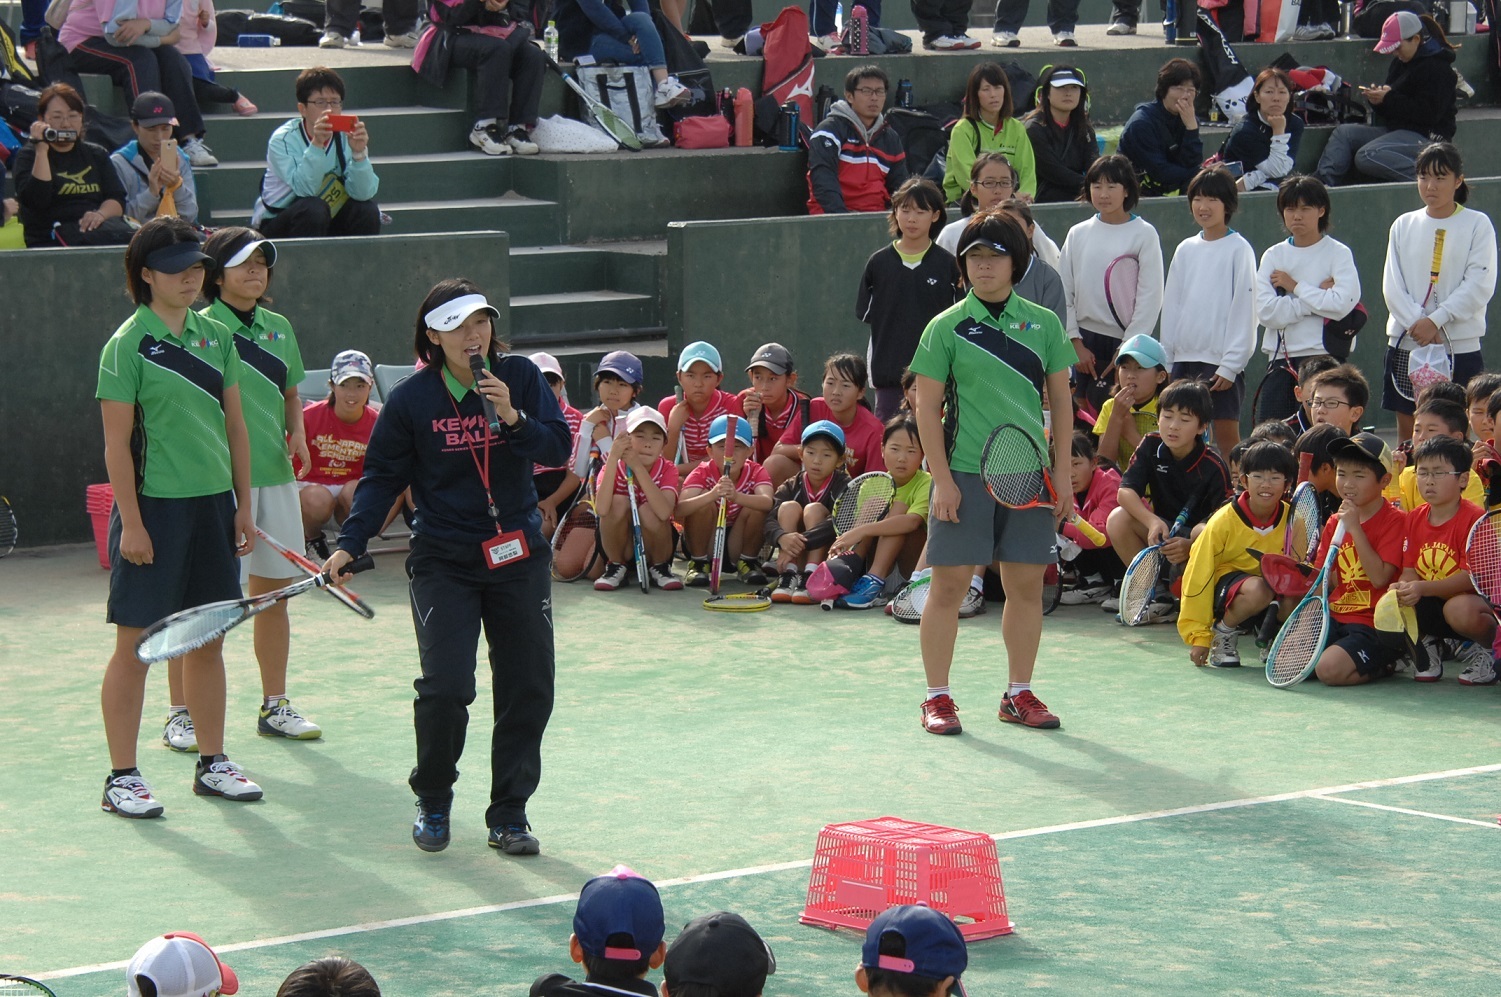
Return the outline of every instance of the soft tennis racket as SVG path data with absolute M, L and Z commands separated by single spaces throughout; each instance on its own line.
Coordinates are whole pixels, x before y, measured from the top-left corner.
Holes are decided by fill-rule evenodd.
M 1032 433 L 1014 424 L 1003 424 L 991 432 L 981 454 L 981 474 L 987 489 L 997 503 L 1010 509 L 1049 508 L 1056 506 L 1057 498 L 1045 456 Z
M 598 531 L 598 518 L 595 509 L 594 475 L 591 468 L 585 468 L 585 487 L 558 524 L 551 541 L 552 555 L 551 576 L 558 581 L 571 582 L 583 577 L 600 561 L 601 553 Z
M 1304 452 L 1299 455 L 1298 483 L 1291 498 L 1284 533 L 1283 561 L 1292 563 L 1310 558 L 1317 549 L 1320 526 L 1320 510 L 1317 492 L 1309 482 L 1313 458 L 1312 452 Z M 1280 624 L 1281 600 L 1292 594 L 1292 590 L 1281 587 L 1273 580 L 1266 561 L 1262 559 L 1262 575 L 1274 592 L 1274 598 L 1264 613 L 1256 638 L 1257 645 L 1262 648 L 1269 647 Z M 1299 589 L 1297 594 L 1301 596 L 1306 589 Z
M 19 535 L 18 525 L 13 508 L 6 497 L 0 495 L 0 558 L 4 557 L 12 551 L 18 541 Z
M 1133 254 L 1121 254 L 1108 264 L 1104 276 L 1106 301 L 1112 317 L 1123 333 L 1133 321 L 1135 315 L 1140 269 L 1139 258 Z
M 898 622 L 912 624 L 920 623 L 929 592 L 930 575 L 926 575 L 911 580 L 898 594 L 891 603 L 891 615 Z
M 1289 356 L 1286 343 L 1285 329 L 1277 332 L 1276 340 L 1261 380 L 1253 397 L 1251 409 L 1253 420 L 1258 423 L 1272 418 L 1281 419 L 1293 414 L 1285 411 L 1268 412 L 1262 408 L 1262 396 L 1269 383 L 1286 379 L 1291 381 L 1289 396 L 1300 384 L 1296 365 Z
M 1288 616 L 1271 648 L 1266 661 L 1266 674 L 1269 684 L 1279 688 L 1289 688 L 1302 682 L 1312 674 L 1327 644 L 1331 622 L 1328 599 L 1332 569 L 1345 534 L 1345 527 L 1341 521 L 1330 539 L 1328 551 L 1318 576 L 1304 597 Z
M 1128 566 L 1122 580 L 1119 599 L 1120 619 L 1125 625 L 1135 627 L 1145 623 L 1149 607 L 1160 582 L 1167 572 L 1169 563 L 1160 543 L 1145 548 L 1136 555 Z M 1179 536 L 1186 527 L 1189 516 L 1205 497 L 1207 486 L 1185 504 L 1169 529 L 1166 539 Z
M 320 566 L 299 552 L 288 548 L 257 526 L 256 531 L 258 537 L 310 577 L 318 576 L 322 570 Z M 372 619 L 375 614 L 374 610 L 355 593 L 337 584 L 332 584 L 322 590 L 365 619 Z
M 727 496 L 719 501 L 709 570 L 710 592 L 711 596 L 718 595 L 720 586 L 728 527 L 727 522 L 729 500 Z M 732 465 L 732 455 L 736 445 L 736 414 L 726 413 L 726 434 L 723 445 L 724 449 L 724 458 L 722 468 L 722 477 L 729 478 Z
M 1070 514 L 1068 521 L 1094 544 L 1098 547 L 1105 547 L 1108 543 L 1108 538 L 1097 529 L 1076 511 Z
M 56 997 L 54 991 L 38 981 L 20 976 L 0 974 L 0 997 L 47 997 Z
M 704 609 L 717 612 L 746 613 L 760 612 L 769 609 L 772 604 L 770 588 L 763 588 L 751 593 L 721 594 L 708 596 L 702 603 Z
M 564 82 L 579 98 L 587 115 L 607 134 L 616 140 L 623 147 L 636 152 L 642 149 L 642 143 L 634 128 L 600 100 L 593 96 L 569 74 L 563 70 L 551 56 L 544 53 L 544 58 L 548 66 L 562 78 Z
M 1392 355 L 1391 372 L 1391 381 L 1398 394 L 1409 402 L 1415 399 L 1422 386 L 1413 382 L 1411 367 L 1412 342 L 1408 333 L 1405 329 L 1400 336 Z M 1428 285 L 1421 307 L 1425 317 L 1432 312 L 1433 298 L 1441 267 L 1447 229 L 1438 229 L 1435 233 Z M 1452 349 L 1450 355 L 1450 369 L 1452 372 Z
M 1466 545 L 1466 564 L 1476 592 L 1484 597 L 1495 615 L 1501 607 L 1501 510 L 1492 510 L 1476 521 L 1469 533 Z M 1501 622 L 1501 615 L 1496 616 Z
M 848 483 L 833 507 L 831 521 L 836 536 L 841 536 L 858 526 L 872 524 L 884 518 L 890 510 L 896 490 L 893 477 L 885 471 L 874 471 L 859 475 Z
M 316 588 L 325 588 L 335 584 L 325 572 L 279 589 L 254 597 L 210 603 L 174 613 L 147 628 L 137 642 L 136 655 L 142 663 L 151 664 L 191 652 L 217 640 L 234 628 L 276 604 Z M 367 554 L 352 561 L 344 570 L 350 573 L 357 573 L 374 567 L 373 557 Z
M 650 585 L 646 553 L 640 519 L 639 505 L 635 489 L 633 474 L 628 465 L 625 469 L 627 491 L 632 522 L 632 535 L 636 575 L 643 594 L 649 593 Z

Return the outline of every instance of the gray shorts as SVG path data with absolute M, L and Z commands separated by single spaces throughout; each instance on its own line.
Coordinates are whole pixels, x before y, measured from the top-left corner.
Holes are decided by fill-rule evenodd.
M 989 494 L 980 475 L 954 471 L 953 477 L 961 492 L 958 523 L 941 521 L 930 515 L 928 526 L 927 563 L 936 566 L 987 564 L 995 561 L 1028 564 L 1051 564 L 1056 562 L 1056 531 L 1052 511 L 1045 508 L 1014 510 L 999 506 Z

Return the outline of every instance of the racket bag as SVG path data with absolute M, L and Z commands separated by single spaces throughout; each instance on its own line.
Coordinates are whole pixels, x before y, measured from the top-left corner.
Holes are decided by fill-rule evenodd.
M 655 85 L 649 69 L 645 67 L 615 66 L 578 66 L 577 72 L 578 81 L 585 91 L 598 100 L 631 126 L 646 147 L 658 147 L 668 144 L 668 140 L 659 127 L 654 106 Z
M 1452 379 L 1453 371 L 1449 356 L 1443 345 L 1436 343 L 1415 348 L 1411 352 L 1409 363 L 1409 377 L 1416 392 L 1420 391 L 1433 384 Z
M 1200 51 L 1200 59 L 1207 71 L 1205 76 L 1213 101 L 1232 127 L 1247 114 L 1246 102 L 1254 83 L 1253 77 L 1243 64 L 1219 25 L 1209 11 L 1200 9 L 1197 14 L 1196 33 Z
M 816 126 L 813 104 L 814 66 L 808 14 L 799 6 L 790 6 L 783 9 L 773 21 L 762 25 L 763 51 L 763 96 L 757 100 L 756 116 L 759 121 L 765 115 L 774 121 L 779 108 L 790 100 L 798 102 L 801 125 Z M 762 105 L 768 105 L 767 111 L 763 112 Z

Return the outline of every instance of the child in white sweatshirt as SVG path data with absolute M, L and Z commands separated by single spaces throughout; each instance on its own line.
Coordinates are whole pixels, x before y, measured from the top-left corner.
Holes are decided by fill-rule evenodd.
M 1463 385 L 1483 369 L 1482 342 L 1486 327 L 1486 309 L 1496 285 L 1497 243 L 1492 223 L 1484 213 L 1464 206 L 1468 193 L 1459 151 L 1449 142 L 1429 144 L 1417 158 L 1417 188 L 1426 207 L 1399 216 L 1391 225 L 1383 277 L 1383 293 L 1389 314 L 1381 407 L 1397 414 L 1399 440 L 1412 436 L 1414 402 L 1397 393 L 1391 376 L 1396 353 L 1438 341 L 1441 333 L 1448 337 L 1454 356 L 1452 380 Z M 1431 272 L 1436 240 L 1439 232 L 1445 234 L 1436 282 Z
M 1228 455 L 1239 441 L 1241 409 L 1245 396 L 1245 369 L 1255 348 L 1255 299 L 1256 257 L 1251 245 L 1228 225 L 1238 206 L 1236 181 L 1224 167 L 1201 170 L 1189 183 L 1186 192 L 1190 211 L 1202 232 L 1179 243 L 1168 271 L 1163 300 L 1161 338 L 1173 379 L 1196 379 L 1208 384 L 1213 402 L 1214 441 L 1222 455 Z
M 1277 206 L 1290 239 L 1272 245 L 1262 256 L 1256 280 L 1256 316 L 1264 328 L 1262 350 L 1268 357 L 1267 385 L 1261 389 L 1260 411 L 1254 413 L 1254 422 L 1290 417 L 1298 408 L 1296 371 L 1304 358 L 1329 354 L 1324 342 L 1324 320 L 1343 318 L 1360 302 L 1360 280 L 1350 248 L 1326 235 L 1330 222 L 1330 201 L 1326 187 L 1314 177 L 1293 176 L 1279 186 Z
M 1111 373 L 1121 342 L 1139 334 L 1152 335 L 1162 306 L 1163 266 L 1160 239 L 1154 227 L 1132 212 L 1140 196 L 1134 167 L 1124 156 L 1116 155 L 1098 158 L 1085 174 L 1085 188 L 1097 215 L 1073 226 L 1065 237 L 1058 268 L 1063 283 L 1068 312 L 1066 328 L 1078 356 L 1076 389 L 1085 397 L 1092 412 L 1112 393 Z M 1134 312 L 1128 316 L 1113 312 L 1106 294 L 1105 276 L 1112 262 L 1122 257 L 1135 257 L 1139 267 Z

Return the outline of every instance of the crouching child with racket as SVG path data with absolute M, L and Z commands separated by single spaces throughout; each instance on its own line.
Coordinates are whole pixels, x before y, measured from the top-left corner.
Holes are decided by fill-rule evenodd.
M 646 569 L 651 583 L 664 590 L 678 590 L 684 586 L 671 570 L 676 535 L 671 520 L 679 488 L 678 468 L 663 455 L 667 437 L 666 421 L 656 409 L 643 405 L 631 410 L 625 422 L 626 432 L 615 438 L 596 482 L 596 511 L 600 524 L 600 538 L 607 561 L 604 573 L 593 584 L 597 591 L 616 591 L 626 582 L 633 544 L 633 521 L 629 489 L 634 489 L 644 549 L 648 558 Z
M 842 608 L 866 609 L 878 606 L 889 575 L 899 568 L 905 577 L 914 570 L 925 547 L 932 476 L 922 468 L 924 455 L 916 422 L 909 415 L 898 415 L 886 423 L 882 448 L 883 458 L 896 490 L 886 516 L 873 523 L 858 525 L 839 536 L 830 548 L 830 557 L 852 552 L 860 554 L 866 563 L 866 572 L 838 603 Z
M 835 504 L 851 479 L 841 468 L 845 453 L 845 437 L 842 429 L 831 420 L 819 420 L 807 426 L 801 434 L 801 470 L 782 484 L 773 495 L 773 511 L 765 520 L 764 542 L 777 550 L 778 585 L 771 595 L 773 602 L 809 605 L 814 601 L 807 592 L 807 578 L 823 560 L 835 535 L 829 518 Z
M 1025 273 L 1033 251 L 1021 226 L 1007 214 L 986 212 L 975 215 L 959 239 L 958 252 L 970 290 L 963 300 L 936 316 L 925 329 L 910 368 L 917 376 L 917 424 L 934 483 L 929 511 L 927 563 L 933 568 L 921 624 L 921 644 L 928 689 L 920 721 L 931 734 L 958 734 L 963 730 L 948 686 L 961 603 L 969 586 L 977 553 L 997 562 L 1006 598 L 1002 627 L 1011 679 L 1000 706 L 1000 720 L 1053 729 L 1061 724 L 1030 689 L 1042 624 L 1042 593 L 1045 570 L 1056 563 L 1055 523 L 1072 511 L 1072 492 L 1054 493 L 1046 475 L 1067 482 L 1070 468 L 1068 435 L 1055 434 L 1051 459 L 1046 458 L 1042 397 L 1046 388 L 1055 427 L 1072 424 L 1067 369 L 1077 358 L 1055 313 L 1013 294 L 1012 275 Z M 992 499 L 981 466 L 988 441 L 1003 430 L 1013 445 L 1006 447 L 1018 480 L 1032 485 L 1007 495 L 1005 506 Z
M 1340 523 L 1344 527 L 1337 553 L 1328 604 L 1330 619 L 1327 641 L 1314 669 L 1317 677 L 1329 686 L 1357 685 L 1391 675 L 1406 649 L 1403 636 L 1374 629 L 1374 606 L 1401 571 L 1406 518 L 1381 495 L 1391 475 L 1391 459 L 1385 443 L 1372 433 L 1361 433 L 1354 437 L 1335 441 L 1328 447 L 1335 464 L 1336 488 L 1343 502 L 1326 524 L 1314 564 L 1323 564 Z
M 1289 507 L 1283 497 L 1298 473 L 1293 453 L 1279 443 L 1259 442 L 1247 448 L 1240 464 L 1240 495 L 1209 517 L 1200 536 L 1193 542 L 1182 582 L 1182 598 L 1177 627 L 1195 666 L 1240 667 L 1239 635 L 1256 626 L 1278 596 L 1262 577 L 1257 552 L 1285 554 Z
M 692 587 L 709 586 L 709 560 L 720 500 L 727 499 L 723 572 L 737 575 L 748 584 L 761 585 L 766 581 L 758 560 L 765 518 L 773 506 L 773 483 L 762 465 L 749 459 L 755 442 L 749 421 L 736 417 L 733 440 L 729 440 L 728 418 L 722 414 L 713 420 L 707 435 L 708 458 L 698 465 L 684 481 L 675 512 L 684 529 L 684 546 L 691 563 L 684 583 Z
M 1072 570 L 1073 582 L 1060 594 L 1060 602 L 1065 605 L 1098 604 L 1118 589 L 1123 566 L 1110 548 L 1105 530 L 1109 515 L 1117 508 L 1120 474 L 1111 467 L 1099 465 L 1093 439 L 1089 433 L 1077 429 L 1072 436 L 1070 470 L 1076 512 L 1092 527 L 1094 537 L 1073 522 L 1065 522 L 1059 534 L 1070 543 L 1065 545 L 1062 558 Z M 1098 537 L 1105 537 L 1105 544 L 1096 543 Z M 1078 549 L 1070 558 L 1067 554 L 1073 549 Z

